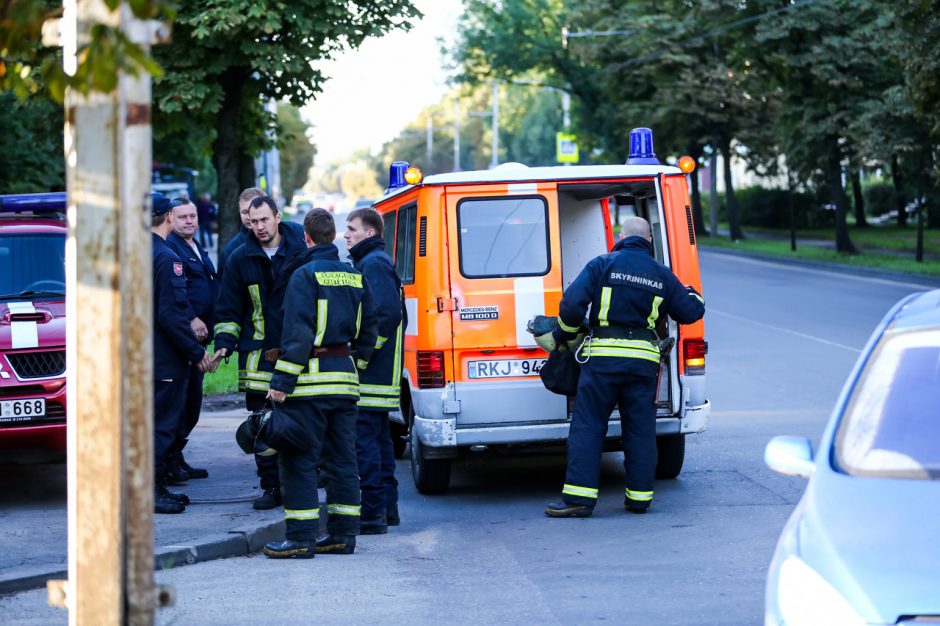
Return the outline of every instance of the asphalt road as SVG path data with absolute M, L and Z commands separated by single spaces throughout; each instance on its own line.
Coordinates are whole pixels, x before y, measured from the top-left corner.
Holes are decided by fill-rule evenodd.
M 877 321 L 902 295 L 931 287 L 915 279 L 884 278 L 779 264 L 712 252 L 702 252 L 707 337 L 709 341 L 708 382 L 713 411 L 708 431 L 688 438 L 686 466 L 678 480 L 657 482 L 654 506 L 645 517 L 622 512 L 622 454 L 605 454 L 600 501 L 592 519 L 547 519 L 541 514 L 544 503 L 558 497 L 564 473 L 564 458 L 471 459 L 456 466 L 451 488 L 444 496 L 424 497 L 414 491 L 406 461 L 400 462 L 402 525 L 384 536 L 361 538 L 355 556 L 319 557 L 311 561 L 272 561 L 259 556 L 210 562 L 158 572 L 157 580 L 176 587 L 178 605 L 158 612 L 159 624 L 316 623 L 578 623 L 600 621 L 637 624 L 761 624 L 764 576 L 778 533 L 804 488 L 804 481 L 771 474 L 762 463 L 763 446 L 775 434 L 795 434 L 817 439 L 846 376 Z M 20 624 L 65 624 L 66 612 L 46 607 L 44 590 L 0 598 L 0 622 Z

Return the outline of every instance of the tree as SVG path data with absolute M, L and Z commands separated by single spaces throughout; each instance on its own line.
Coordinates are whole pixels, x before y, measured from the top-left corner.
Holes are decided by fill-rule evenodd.
M 62 107 L 41 94 L 34 94 L 21 101 L 11 93 L 0 93 L 0 193 L 23 193 L 60 190 L 65 188 L 63 137 L 61 130 L 63 117 Z
M 279 104 L 277 108 L 278 120 L 278 142 L 280 158 L 282 195 L 288 205 L 295 191 L 301 188 L 306 184 L 316 151 L 306 133 L 310 126 L 302 118 L 298 108 L 288 104 Z

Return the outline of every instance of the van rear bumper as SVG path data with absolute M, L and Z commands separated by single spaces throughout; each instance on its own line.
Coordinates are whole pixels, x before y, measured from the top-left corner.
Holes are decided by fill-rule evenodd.
M 570 421 L 496 423 L 459 426 L 456 418 L 428 419 L 416 415 L 412 426 L 422 444 L 429 448 L 454 448 L 475 445 L 490 445 L 532 443 L 556 443 L 567 439 L 570 425 Z M 686 407 L 684 417 L 659 417 L 656 423 L 658 436 L 678 434 L 693 434 L 706 430 L 710 412 L 710 402 L 706 400 L 702 405 Z M 607 438 L 615 439 L 621 437 L 621 423 L 615 413 L 608 425 Z

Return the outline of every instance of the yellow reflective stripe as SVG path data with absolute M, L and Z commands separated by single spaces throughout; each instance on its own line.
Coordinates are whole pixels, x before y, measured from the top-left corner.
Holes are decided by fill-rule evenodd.
M 376 395 L 393 396 L 397 397 L 400 393 L 400 386 L 390 385 L 376 385 L 360 384 L 359 388 L 361 393 L 365 394 Z
M 568 326 L 559 315 L 558 320 L 559 327 L 564 331 L 568 333 L 577 333 L 580 329 L 580 325 L 576 326 Z
M 349 383 L 354 384 L 358 383 L 358 377 L 356 373 L 340 372 L 317 372 L 298 375 L 297 381 L 299 384 L 334 383 Z
M 297 386 L 292 394 L 288 394 L 292 397 L 305 397 L 321 395 L 348 395 L 358 398 L 359 395 L 357 386 L 347 385 L 308 385 L 304 386 Z
M 270 372 L 254 372 L 243 370 L 239 370 L 239 378 L 245 380 L 270 381 L 273 374 Z
M 259 369 L 261 357 L 261 350 L 251 351 L 248 356 L 246 366 L 247 371 L 258 371 Z
M 354 338 L 358 338 L 360 333 L 362 313 L 362 303 L 360 302 L 357 309 L 356 330 Z
M 603 287 L 601 291 L 601 305 L 598 314 L 599 325 L 603 327 L 609 326 L 608 317 L 612 292 L 612 287 Z
M 663 298 L 659 296 L 654 296 L 652 304 L 651 312 L 647 320 L 649 329 L 655 329 L 656 322 L 659 316 L 659 308 L 663 300 Z
M 381 349 L 387 341 L 387 338 L 382 336 L 378 336 L 375 346 L 375 351 L 377 351 Z
M 230 334 L 238 338 L 242 329 L 238 324 L 229 322 L 220 322 L 214 326 L 214 334 L 218 335 L 221 334 Z
M 566 484 L 564 484 L 562 493 L 566 495 L 570 495 L 596 499 L 598 496 L 598 489 L 594 488 L 582 487 Z
M 332 514 L 352 516 L 360 516 L 361 507 L 358 505 L 328 504 L 327 510 L 328 514 Z
M 254 329 L 253 340 L 263 340 L 265 336 L 264 320 L 260 294 L 260 287 L 256 284 L 248 286 L 249 294 L 253 306 L 252 321 Z
M 259 391 L 266 392 L 269 388 L 269 384 L 265 382 L 246 380 L 240 380 L 238 385 L 239 391 Z
M 319 285 L 327 287 L 353 287 L 362 288 L 362 275 L 354 272 L 315 272 L 314 275 L 316 280 Z
M 592 339 L 589 346 L 595 347 L 629 348 L 653 352 L 659 355 L 659 350 L 658 345 L 646 340 L 618 339 L 612 338 L 606 338 L 602 339 Z
M 357 404 L 360 407 L 372 408 L 395 409 L 399 408 L 399 401 L 398 397 L 392 398 L 386 398 L 370 396 L 369 397 L 361 396 Z
M 704 301 L 703 297 L 696 293 L 692 292 L 690 292 L 690 296 L 691 295 L 701 302 L 704 306 Z
M 314 346 L 321 346 L 326 330 L 327 325 L 328 303 L 328 299 L 318 299 L 317 304 L 317 329 L 314 341 Z
M 391 382 L 393 387 L 400 388 L 402 361 L 402 355 L 403 331 L 402 324 L 399 324 L 396 330 L 396 340 L 392 378 Z
M 361 359 L 357 359 L 356 364 L 357 369 L 362 370 L 363 370 L 367 369 L 368 365 L 368 361 Z
M 591 346 L 584 351 L 586 355 L 592 357 L 606 357 L 633 358 L 647 360 L 656 363 L 660 363 L 660 356 L 657 354 L 652 354 L 648 352 L 629 349 L 606 348 L 598 349 Z
M 651 501 L 653 497 L 653 491 L 634 491 L 626 488 L 626 497 L 630 499 L 635 501 L 644 502 Z
M 292 363 L 285 360 L 279 359 L 275 365 L 275 370 L 291 374 L 298 375 L 303 371 L 304 367 L 305 366 Z
M 284 508 L 285 519 L 308 520 L 314 520 L 319 519 L 319 515 L 320 513 L 319 508 L 303 510 L 293 510 Z

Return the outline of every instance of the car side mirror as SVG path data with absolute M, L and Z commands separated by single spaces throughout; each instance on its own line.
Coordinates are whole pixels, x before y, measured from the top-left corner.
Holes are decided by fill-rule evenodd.
M 814 473 L 816 468 L 811 441 L 805 438 L 792 436 L 776 436 L 768 443 L 765 449 L 764 459 L 766 464 L 771 470 L 785 475 L 800 476 L 808 478 Z

